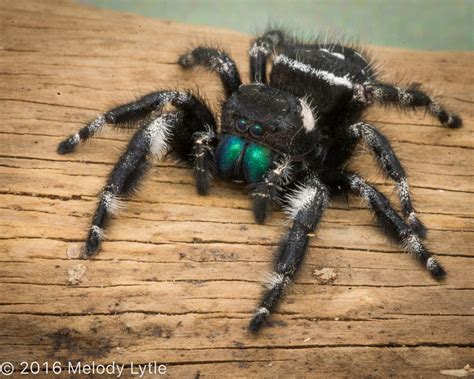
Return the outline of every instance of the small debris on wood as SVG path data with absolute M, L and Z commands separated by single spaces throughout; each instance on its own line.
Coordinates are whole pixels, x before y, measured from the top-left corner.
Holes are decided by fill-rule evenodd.
M 470 365 L 466 364 L 463 369 L 453 369 L 441 370 L 440 373 L 444 375 L 452 376 L 457 377 L 471 377 L 474 373 L 474 369 L 471 369 Z
M 73 285 L 76 285 L 80 283 L 82 278 L 85 273 L 87 269 L 85 265 L 81 264 L 76 264 L 78 265 L 73 266 L 68 269 L 68 282 Z
M 329 268 L 323 268 L 319 270 L 317 269 L 316 268 L 313 272 L 313 276 L 317 279 L 319 283 L 324 284 L 332 283 L 336 279 L 337 275 L 335 271 L 333 269 Z

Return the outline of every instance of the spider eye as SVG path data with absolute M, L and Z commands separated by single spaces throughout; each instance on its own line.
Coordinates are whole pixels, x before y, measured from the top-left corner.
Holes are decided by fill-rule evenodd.
M 253 124 L 250 129 L 250 133 L 253 137 L 258 138 L 262 137 L 264 133 L 263 127 L 262 126 L 258 124 Z
M 238 121 L 237 119 L 236 126 L 237 130 L 241 132 L 245 132 L 247 131 L 249 127 L 248 122 L 244 119 L 239 119 Z

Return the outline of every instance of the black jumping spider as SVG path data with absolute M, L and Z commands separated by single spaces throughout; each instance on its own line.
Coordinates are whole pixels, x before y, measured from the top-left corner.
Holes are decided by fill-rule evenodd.
M 272 203 L 282 203 L 293 221 L 291 227 L 281 242 L 271 281 L 250 324 L 251 331 L 257 331 L 275 307 L 283 291 L 299 268 L 307 249 L 308 237 L 316 227 L 333 193 L 350 192 L 364 199 L 374 212 L 383 230 L 409 251 L 437 278 L 446 275 L 442 267 L 420 241 L 427 231 L 413 209 L 407 178 L 403 168 L 386 138 L 373 126 L 361 120 L 362 112 L 372 103 L 391 104 L 407 108 L 423 108 L 437 118 L 443 125 L 453 128 L 460 127 L 462 122 L 458 116 L 450 113 L 424 93 L 415 88 L 402 89 L 378 81 L 372 62 L 354 48 L 315 41 L 303 43 L 279 30 L 272 30 L 255 39 L 249 50 L 252 84 L 242 84 L 239 73 L 233 60 L 223 51 L 207 47 L 198 47 L 179 57 L 178 64 L 184 68 L 201 66 L 219 74 L 227 97 L 222 106 L 220 135 L 217 130 L 215 118 L 204 101 L 190 92 L 176 91 L 159 91 L 144 96 L 137 101 L 114 108 L 103 114 L 59 145 L 58 152 L 62 154 L 72 152 L 79 142 L 87 140 L 108 123 L 120 128 L 135 120 L 143 120 L 109 177 L 100 198 L 82 254 L 83 259 L 96 255 L 102 240 L 102 233 L 109 215 L 115 211 L 118 197 L 128 195 L 142 178 L 147 169 L 150 156 L 162 157 L 169 152 L 193 166 L 198 194 L 208 194 L 210 178 L 215 171 L 220 178 L 246 182 L 252 199 L 252 207 L 257 223 L 263 223 Z M 384 195 L 358 175 L 343 168 L 352 155 L 356 144 L 361 140 L 368 145 L 385 173 L 395 181 L 403 213 L 403 217 L 393 209 Z M 266 68 L 270 55 L 273 62 L 268 82 Z M 165 105 L 172 105 L 174 110 L 162 111 Z

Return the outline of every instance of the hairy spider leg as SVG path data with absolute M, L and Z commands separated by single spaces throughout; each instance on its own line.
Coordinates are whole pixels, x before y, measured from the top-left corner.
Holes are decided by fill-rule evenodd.
M 82 258 L 90 258 L 97 252 L 104 237 L 104 230 L 109 217 L 117 211 L 119 206 L 118 203 L 120 196 L 126 195 L 132 192 L 146 172 L 148 167 L 148 156 L 152 154 L 160 159 L 167 151 L 169 147 L 169 140 L 172 129 L 182 122 L 183 117 L 182 113 L 175 112 L 173 113 L 168 113 L 155 119 L 138 129 L 128 144 L 125 150 L 109 175 L 107 182 L 99 198 L 98 205 L 92 220 L 92 224 L 85 244 L 85 248 L 82 254 Z
M 171 99 L 174 93 L 167 91 L 160 91 L 147 94 L 136 101 L 121 105 L 108 111 L 104 114 L 100 115 L 76 133 L 70 136 L 59 144 L 57 150 L 61 154 L 65 154 L 73 151 L 80 142 L 84 142 L 91 138 L 109 123 L 119 127 L 122 124 L 141 119 Z
M 452 128 L 457 128 L 462 126 L 462 119 L 457 115 L 446 110 L 438 103 L 426 94 L 418 89 L 414 88 L 400 88 L 393 85 L 375 82 L 369 82 L 356 87 L 354 93 L 354 99 L 359 102 L 367 105 L 374 102 L 382 104 L 392 104 L 410 108 L 424 107 L 428 112 L 438 119 L 442 125 Z
M 400 162 L 386 137 L 382 134 L 373 126 L 364 122 L 359 122 L 348 127 L 348 133 L 355 141 L 359 140 L 363 140 L 375 155 L 377 161 L 386 174 L 395 181 L 403 212 L 413 230 L 421 237 L 426 237 L 426 228 L 418 218 L 414 209 L 411 198 L 408 181 L 404 170 Z
M 280 192 L 285 185 L 289 183 L 291 174 L 291 159 L 285 156 L 274 162 L 274 167 L 266 173 L 262 181 L 249 186 L 250 193 L 252 200 L 252 209 L 254 216 L 256 222 L 260 224 L 264 223 L 266 217 L 269 213 L 272 203 L 278 202 Z
M 178 64 L 185 69 L 201 66 L 208 70 L 217 72 L 220 77 L 222 83 L 227 97 L 237 90 L 242 83 L 238 70 L 235 63 L 228 53 L 214 48 L 206 47 L 198 47 L 180 56 L 178 60 Z
M 192 156 L 194 159 L 194 174 L 197 192 L 201 195 L 205 195 L 208 194 L 210 186 L 210 181 L 216 170 L 215 165 L 214 150 L 214 146 L 216 139 L 216 134 L 213 128 L 207 126 L 204 131 L 195 132 L 193 136 L 194 139 Z
M 315 176 L 308 176 L 304 182 L 293 193 L 288 196 L 288 205 L 287 209 L 293 222 L 293 225 L 281 243 L 274 269 L 271 279 L 268 284 L 268 289 L 265 293 L 249 325 L 249 329 L 253 332 L 257 332 L 268 317 L 270 313 L 275 307 L 282 294 L 301 265 L 303 259 L 307 248 L 309 238 L 308 234 L 314 231 L 319 222 L 324 211 L 327 206 L 329 195 L 326 187 Z
M 180 159 L 189 164 L 194 164 L 195 170 L 196 187 L 199 194 L 206 194 L 209 189 L 209 184 L 214 168 L 213 146 L 216 142 L 216 125 L 214 117 L 203 100 L 189 92 L 173 91 L 161 91 L 148 94 L 136 101 L 119 106 L 110 110 L 59 144 L 58 152 L 62 154 L 71 152 L 79 143 L 92 137 L 106 122 L 116 126 L 135 120 L 141 119 L 155 110 L 159 110 L 167 104 L 171 104 L 176 107 L 185 111 L 185 115 L 181 129 L 176 129 L 171 142 L 173 153 Z
M 385 233 L 403 246 L 406 250 L 414 255 L 418 261 L 424 265 L 433 277 L 438 278 L 444 277 L 446 273 L 440 263 L 434 258 L 411 228 L 391 206 L 389 200 L 379 191 L 373 186 L 365 182 L 363 178 L 356 174 L 345 171 L 335 171 L 328 174 L 327 182 L 332 191 L 339 191 L 338 186 L 344 191 L 348 191 L 363 198 L 374 212 L 381 227 Z
M 169 102 L 181 111 L 166 113 L 144 124 L 135 134 L 109 176 L 108 181 L 99 200 L 98 206 L 93 218 L 92 226 L 89 232 L 83 257 L 92 257 L 97 251 L 103 238 L 103 232 L 108 216 L 116 210 L 119 196 L 129 194 L 136 186 L 145 173 L 148 166 L 147 159 L 150 154 L 160 158 L 171 148 L 174 154 L 180 159 L 189 164 L 193 164 L 197 191 L 201 194 L 207 194 L 209 187 L 209 183 L 214 167 L 213 147 L 216 141 L 216 127 L 214 117 L 204 102 L 188 92 L 165 91 L 148 94 L 137 101 L 117 107 L 105 113 L 103 117 L 113 123 L 122 123 L 141 117 L 153 110 L 157 110 Z M 62 144 L 69 143 L 67 139 Z
M 198 98 L 189 92 L 175 91 L 159 91 L 146 94 L 137 100 L 114 108 L 101 115 L 74 134 L 67 138 L 58 145 L 57 152 L 61 154 L 65 154 L 73 151 L 80 142 L 84 142 L 91 138 L 108 124 L 111 124 L 117 127 L 143 118 L 155 110 L 159 110 L 165 105 L 170 103 L 175 106 L 185 108 L 195 115 L 198 121 L 205 124 L 215 125 L 214 118 L 204 101 Z
M 287 38 L 282 30 L 269 30 L 261 36 L 256 38 L 248 51 L 250 63 L 250 81 L 254 83 L 260 83 L 264 84 L 267 83 L 266 66 L 269 56 L 282 46 L 286 38 Z

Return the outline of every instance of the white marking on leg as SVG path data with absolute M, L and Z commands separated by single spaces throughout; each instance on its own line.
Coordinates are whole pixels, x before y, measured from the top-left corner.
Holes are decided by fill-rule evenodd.
M 401 201 L 405 203 L 409 201 L 410 199 L 409 185 L 407 180 L 406 178 L 402 178 L 404 179 L 399 180 L 396 184 L 399 194 L 399 199 L 400 197 Z
M 375 99 L 379 100 L 383 100 L 383 96 L 384 94 L 382 88 L 373 88 L 373 95 Z
M 109 213 L 113 215 L 117 215 L 119 211 L 123 208 L 123 204 L 118 197 L 110 192 L 105 192 L 103 193 L 102 200 L 104 204 L 105 207 Z
M 378 141 L 377 140 L 377 135 L 373 129 L 374 128 L 370 127 L 367 123 L 361 122 L 356 124 L 355 125 L 358 130 L 359 135 L 358 136 L 363 138 L 364 142 L 370 147 L 372 147 L 376 145 Z M 381 160 L 383 160 L 383 157 L 381 157 Z
M 355 84 L 357 85 L 354 85 L 353 99 L 358 102 L 364 104 L 369 104 L 374 101 L 373 100 L 373 99 L 369 97 L 366 91 L 364 86 L 359 84 Z
M 411 212 L 408 217 L 408 223 L 413 224 L 417 223 L 418 222 L 418 218 L 415 212 Z
M 283 274 L 275 272 L 266 275 L 265 279 L 264 284 L 267 289 L 272 289 L 279 286 L 283 284 L 285 280 L 285 276 Z
M 398 88 L 398 95 L 400 103 L 404 105 L 410 105 L 413 100 L 413 96 L 406 91 L 402 89 Z
M 106 123 L 106 120 L 104 115 L 100 115 L 87 126 L 90 136 L 91 135 L 98 133 L 103 128 Z
M 196 144 L 207 144 L 211 142 L 215 137 L 215 134 L 211 126 L 210 126 L 206 124 L 205 126 L 205 130 L 203 131 L 198 132 L 194 133 L 195 141 Z
M 188 66 L 194 66 L 196 63 L 196 61 L 194 57 L 193 51 L 190 51 L 182 56 L 180 59 L 180 61 L 183 65 Z
M 98 239 L 103 240 L 105 234 L 103 229 L 96 225 L 92 225 L 91 228 L 91 230 L 92 234 L 96 235 Z
M 449 125 L 454 123 L 454 119 L 452 115 L 450 115 L 449 114 L 448 119 L 445 123 L 446 124 L 448 124 Z
M 304 98 L 302 100 L 300 97 L 299 101 L 302 108 L 301 111 L 301 116 L 305 130 L 308 132 L 313 130 L 315 126 L 316 122 L 313 112 L 310 106 Z
M 269 311 L 268 309 L 264 307 L 260 307 L 260 309 L 259 307 L 255 313 L 255 315 L 259 315 L 264 314 L 267 316 L 268 316 L 270 312 Z
M 234 66 L 233 62 L 227 59 L 227 57 L 223 57 L 219 56 L 211 60 L 211 64 L 212 68 L 216 70 L 219 74 L 226 74 L 232 72 L 234 68 Z
M 423 251 L 424 249 L 422 244 L 417 236 L 413 234 L 410 234 L 406 239 L 406 248 L 408 252 L 415 254 L 417 254 Z
M 436 260 L 432 257 L 430 257 L 427 261 L 426 266 L 429 271 L 430 271 L 437 266 L 437 264 Z
M 286 199 L 288 204 L 284 208 L 285 212 L 293 219 L 295 219 L 298 213 L 311 205 L 316 197 L 320 191 L 320 189 L 313 185 L 299 185 Z
M 348 128 L 351 135 L 352 136 L 355 138 L 360 138 L 361 136 L 361 130 L 360 130 L 363 123 L 360 122 L 360 123 L 353 124 L 348 127 L 350 128 Z
M 250 56 L 255 57 L 257 57 L 259 53 L 261 53 L 266 56 L 267 56 L 271 53 L 270 52 L 269 48 L 263 45 L 258 45 L 256 42 L 248 52 Z
M 438 115 L 440 114 L 442 110 L 441 106 L 437 103 L 433 101 L 429 104 L 429 108 L 430 112 L 436 115 Z
M 282 54 L 277 56 L 274 60 L 275 64 L 282 64 L 289 67 L 290 69 L 302 72 L 316 77 L 332 85 L 343 86 L 352 89 L 353 85 L 348 74 L 343 77 L 337 76 L 330 72 L 322 70 L 318 70 L 309 65 L 290 58 Z
M 351 189 L 358 192 L 363 200 L 367 202 L 370 206 L 370 200 L 373 195 L 374 195 L 375 191 L 368 185 L 366 183 L 363 179 L 355 175 L 350 179 L 350 185 Z
M 377 135 L 371 126 L 363 122 L 358 122 L 360 123 L 353 124 L 349 127 L 349 131 L 351 135 L 355 138 L 363 138 L 363 140 L 369 147 L 373 148 L 378 142 Z M 379 158 L 382 163 L 386 163 L 387 159 L 388 159 L 386 154 L 381 154 L 380 158 Z
M 71 143 L 73 143 L 75 145 L 79 143 L 80 141 L 80 137 L 79 133 L 75 133 L 71 138 Z
M 150 147 L 151 152 L 156 158 L 161 159 L 165 155 L 169 148 L 168 141 L 169 137 L 171 133 L 171 124 L 167 123 L 165 117 L 159 117 L 152 121 L 147 127 L 145 133 L 147 133 L 151 144 Z
M 249 50 L 248 52 L 251 57 L 257 57 L 261 53 L 266 56 L 268 56 L 273 48 L 280 43 L 281 37 L 278 33 L 268 33 L 263 37 L 257 39 Z
M 166 94 L 163 100 L 163 104 L 170 102 L 175 99 L 177 102 L 182 104 L 187 102 L 190 101 L 191 97 L 189 93 L 183 92 L 178 92 L 174 91 Z

